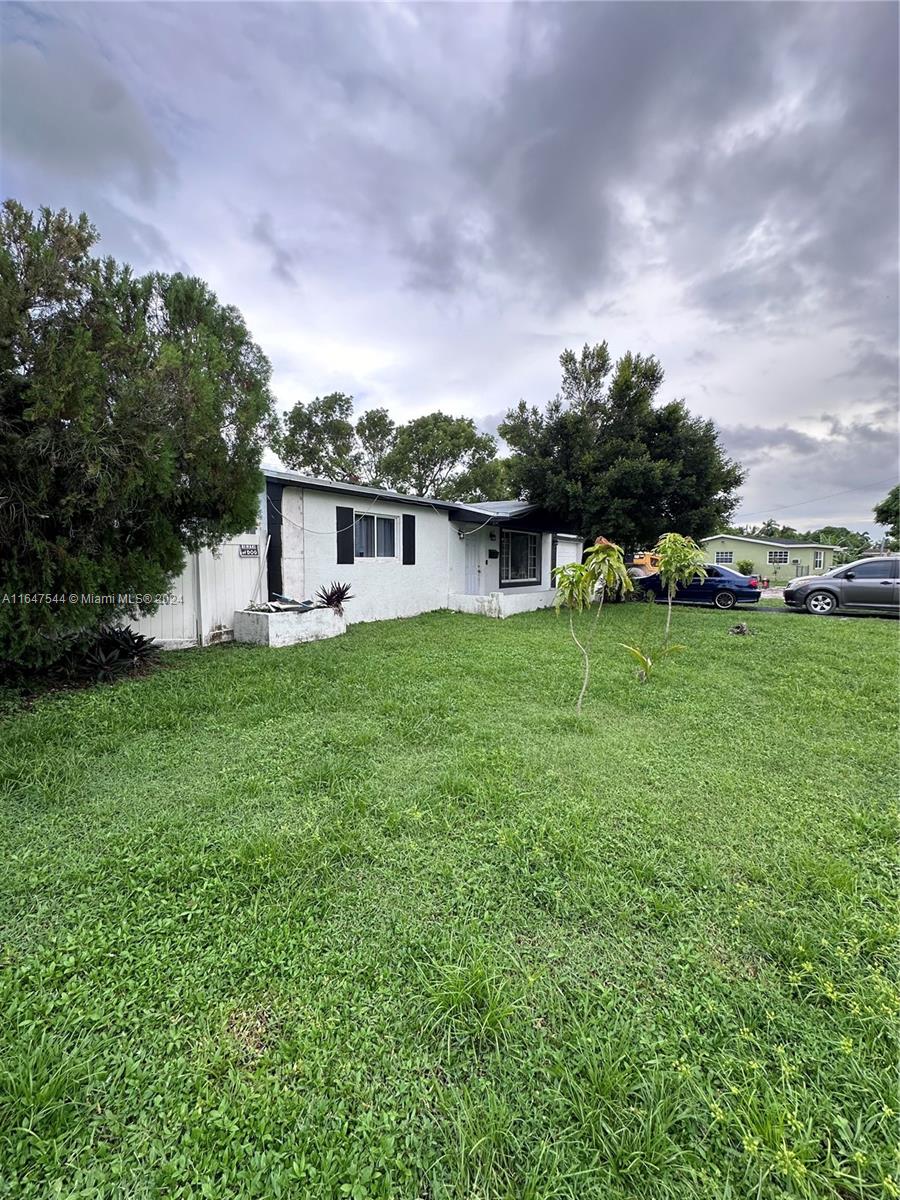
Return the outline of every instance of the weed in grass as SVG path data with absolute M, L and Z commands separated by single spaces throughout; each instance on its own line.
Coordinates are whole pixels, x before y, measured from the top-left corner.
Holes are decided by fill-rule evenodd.
M 441 962 L 431 959 L 421 970 L 426 995 L 427 1017 L 426 1029 L 430 1033 L 437 1033 L 446 1041 L 448 1057 L 453 1046 L 470 1042 L 501 1042 L 521 1000 L 516 994 L 511 976 L 489 960 L 486 950 L 465 945 L 456 950 L 448 961 Z

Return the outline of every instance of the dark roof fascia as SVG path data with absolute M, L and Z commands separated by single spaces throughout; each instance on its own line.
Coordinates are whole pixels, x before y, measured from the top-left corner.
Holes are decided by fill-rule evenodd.
M 562 521 L 552 513 L 535 506 L 527 512 L 511 514 L 488 514 L 483 511 L 462 507 L 452 509 L 449 515 L 451 521 L 486 526 L 497 526 L 527 532 L 547 532 L 573 535 L 577 532 L 571 524 Z
M 286 485 L 305 489 L 359 496 L 374 501 L 404 505 L 425 507 L 449 513 L 455 506 L 453 502 L 425 497 L 416 497 L 347 482 L 318 479 L 301 475 L 297 473 L 269 468 L 263 468 L 263 475 L 268 479 L 279 481 Z

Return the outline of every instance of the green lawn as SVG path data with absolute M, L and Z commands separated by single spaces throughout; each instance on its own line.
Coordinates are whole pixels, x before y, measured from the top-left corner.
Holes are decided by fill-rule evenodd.
M 900 1173 L 889 1152 L 897 1126 L 892 958 L 897 928 L 889 872 L 894 848 L 896 623 L 749 614 L 754 637 L 728 636 L 736 614 L 678 608 L 673 634 L 689 648 L 642 687 L 619 644 L 663 623 L 663 611 L 633 604 L 604 611 L 583 718 L 573 715 L 580 668 L 565 622 L 547 611 L 500 622 L 452 613 L 357 627 L 334 641 L 279 651 L 226 647 L 171 656 L 152 678 L 47 698 L 0 722 L 4 845 L 0 1049 L 0 1195 L 76 1198 L 215 1197 L 642 1200 L 900 1196 Z

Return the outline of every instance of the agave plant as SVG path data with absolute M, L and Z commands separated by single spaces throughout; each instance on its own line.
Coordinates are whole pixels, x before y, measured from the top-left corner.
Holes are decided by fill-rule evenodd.
M 158 648 L 153 638 L 137 633 L 129 627 L 104 626 L 86 638 L 75 643 L 67 654 L 62 666 L 63 673 L 77 678 L 99 682 L 111 682 L 115 679 L 154 659 L 158 653 Z
M 328 586 L 323 586 L 316 592 L 317 608 L 330 608 L 339 615 L 343 615 L 343 604 L 348 600 L 353 598 L 350 592 L 350 584 L 333 582 Z

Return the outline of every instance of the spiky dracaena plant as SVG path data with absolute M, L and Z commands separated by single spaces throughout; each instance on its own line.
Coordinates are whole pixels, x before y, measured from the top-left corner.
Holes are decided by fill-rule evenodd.
M 602 583 L 597 612 L 598 620 L 605 594 L 620 587 L 629 592 L 633 586 L 626 569 L 621 548 L 604 538 L 598 538 L 596 543 L 587 554 L 583 563 L 571 563 L 555 569 L 557 593 L 555 603 L 557 614 L 563 606 L 568 609 L 570 633 L 584 660 L 584 675 L 575 710 L 580 714 L 590 675 L 590 645 L 583 644 L 576 635 L 574 625 L 574 614 L 590 607 L 598 587 Z
M 665 633 L 664 646 L 668 646 L 674 596 L 679 585 L 689 583 L 696 575 L 702 579 L 706 577 L 705 554 L 699 545 L 691 538 L 671 532 L 661 536 L 652 552 L 659 556 L 659 572 L 661 580 L 666 589 L 668 606 Z

